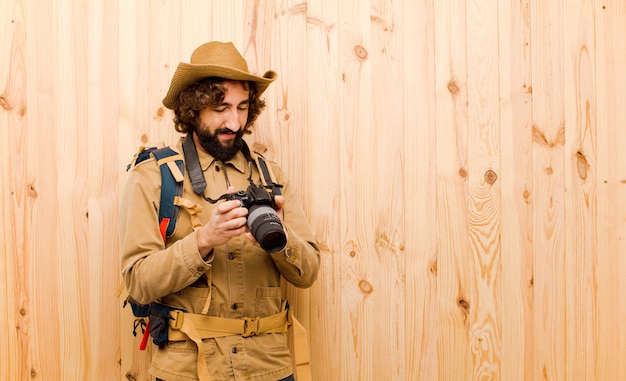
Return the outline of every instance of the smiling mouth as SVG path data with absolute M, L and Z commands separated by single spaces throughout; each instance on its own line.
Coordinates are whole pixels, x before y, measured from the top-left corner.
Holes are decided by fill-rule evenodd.
M 236 135 L 237 133 L 229 129 L 223 128 L 225 129 L 220 129 L 218 132 L 219 135 L 225 135 L 229 136 Z

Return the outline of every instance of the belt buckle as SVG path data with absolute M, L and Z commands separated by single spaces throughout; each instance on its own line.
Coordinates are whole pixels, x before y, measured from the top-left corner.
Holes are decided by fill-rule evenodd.
M 176 329 L 178 330 L 182 328 L 184 317 L 184 312 L 180 310 L 174 310 L 170 311 L 170 313 L 171 317 L 170 318 L 170 324 L 169 324 L 172 329 Z
M 260 320 L 258 317 L 248 318 L 250 317 L 245 317 L 243 318 L 244 322 L 244 327 L 242 337 L 248 337 L 256 335 L 259 333 Z

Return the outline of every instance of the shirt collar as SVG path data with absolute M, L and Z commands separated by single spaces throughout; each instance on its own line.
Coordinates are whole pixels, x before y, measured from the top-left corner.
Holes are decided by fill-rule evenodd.
M 241 151 L 238 151 L 234 157 L 224 163 L 224 165 L 228 165 L 232 167 L 242 173 L 246 173 L 247 169 L 247 161 L 245 157 Z M 211 155 L 203 151 L 198 149 L 197 152 L 201 167 L 204 172 L 210 167 L 214 165 L 217 160 Z M 182 149 L 182 146 L 182 137 L 181 139 L 180 145 Z

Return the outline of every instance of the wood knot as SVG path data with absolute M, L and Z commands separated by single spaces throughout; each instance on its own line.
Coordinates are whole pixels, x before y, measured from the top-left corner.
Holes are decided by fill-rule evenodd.
M 38 193 L 34 185 L 30 184 L 28 188 L 28 193 L 29 197 L 33 198 L 37 198 L 38 197 Z
M 436 276 L 438 271 L 437 265 L 437 261 L 435 260 L 432 264 L 430 268 L 430 272 L 434 275 Z
M 469 310 L 470 306 L 468 301 L 467 301 L 463 298 L 459 298 L 458 302 L 457 302 L 460 308 L 464 310 L 467 313 Z
M 450 80 L 447 85 L 447 87 L 449 91 L 453 96 L 458 94 L 460 90 L 459 86 L 458 85 L 455 80 Z
M 362 292 L 366 294 L 371 294 L 373 291 L 373 286 L 369 282 L 365 280 L 361 280 L 360 282 L 359 280 L 359 287 Z
M 465 168 L 460 168 L 459 171 L 459 176 L 463 178 L 466 178 L 467 176 L 467 172 Z
M 141 139 L 142 144 L 147 144 L 149 140 L 149 138 L 147 134 L 142 134 L 140 139 Z
M 355 53 L 357 57 L 361 60 L 363 60 L 367 59 L 368 55 L 368 53 L 366 49 L 361 45 L 356 45 L 354 48 Z
M 485 180 L 488 184 L 493 185 L 497 179 L 497 174 L 492 170 L 487 170 L 484 176 Z
M 165 113 L 165 109 L 163 107 L 159 107 L 157 111 L 157 115 L 159 118 L 163 118 L 163 117 Z
M 523 197 L 526 204 L 530 204 L 531 202 L 530 197 L 530 193 L 528 189 L 525 189 L 523 193 Z
M 0 96 L 0 107 L 8 111 L 12 109 L 12 107 L 9 102 L 7 98 L 3 95 L 4 96 Z
M 576 152 L 577 160 L 577 168 L 579 176 L 582 180 L 586 180 L 588 171 L 589 165 L 585 156 L 581 151 Z

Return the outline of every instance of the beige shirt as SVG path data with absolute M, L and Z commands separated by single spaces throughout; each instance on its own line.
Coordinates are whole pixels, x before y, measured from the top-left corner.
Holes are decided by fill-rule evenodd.
M 269 162 L 285 197 L 284 224 L 288 231 L 288 242 L 284 250 L 271 254 L 254 245 L 244 236 L 237 237 L 218 247 L 203 261 L 198 250 L 189 212 L 182 208 L 173 234 L 164 245 L 159 229 L 158 214 L 161 184 L 160 169 L 153 158 L 139 164 L 131 171 L 121 203 L 120 226 L 122 255 L 121 262 L 123 279 L 130 296 L 138 302 L 146 304 L 154 301 L 200 314 L 209 295 L 207 283 L 211 284 L 211 298 L 208 315 L 236 319 L 247 317 L 264 317 L 280 312 L 283 303 L 280 285 L 281 276 L 296 287 L 309 288 L 316 279 L 320 263 L 319 252 L 298 196 L 279 167 L 274 162 Z M 276 381 L 293 373 L 285 333 L 266 333 L 252 337 L 231 336 L 205 340 L 206 359 L 212 381 L 227 380 L 241 380 Z M 226 164 L 216 161 L 209 155 L 199 151 L 198 154 L 207 184 L 205 196 L 215 199 L 226 192 L 228 182 L 238 190 L 247 190 L 250 170 L 255 183 L 260 184 L 259 174 L 255 164 L 249 165 L 241 152 Z M 155 376 L 168 381 L 197 380 L 196 362 L 197 358 L 196 346 L 192 341 L 171 342 L 154 350 L 150 371 Z M 193 192 L 186 172 L 182 197 L 202 207 L 199 217 L 203 224 L 207 222 L 216 204 L 211 204 Z M 182 137 L 177 146 L 177 151 L 182 152 Z

